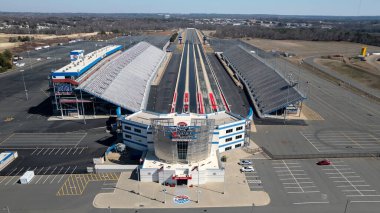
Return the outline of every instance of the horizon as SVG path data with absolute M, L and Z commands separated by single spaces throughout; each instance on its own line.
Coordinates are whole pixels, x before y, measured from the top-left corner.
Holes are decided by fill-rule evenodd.
M 152 0 L 136 1 L 110 0 L 106 4 L 100 0 L 84 0 L 78 1 L 70 0 L 57 2 L 49 0 L 39 0 L 39 4 L 25 0 L 10 1 L 0 0 L 2 7 L 2 12 L 37 13 L 77 13 L 100 14 L 201 14 L 215 14 L 238 15 L 256 15 L 299 16 L 348 16 L 367 17 L 380 16 L 380 2 L 375 0 L 336 0 L 332 2 L 328 0 L 313 1 L 299 0 L 287 1 L 279 0 L 281 1 L 269 0 L 264 2 L 260 1 L 236 0 L 234 2 L 228 1 L 220 1 L 212 0 L 205 2 L 199 0 L 195 0 L 190 4 L 170 0 L 156 1 Z

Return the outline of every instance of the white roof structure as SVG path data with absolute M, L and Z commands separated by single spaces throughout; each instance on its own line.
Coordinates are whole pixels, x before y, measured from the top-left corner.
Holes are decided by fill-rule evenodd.
M 108 46 L 107 46 L 92 52 L 82 57 L 78 58 L 78 60 L 70 62 L 69 64 L 53 72 L 52 74 L 54 78 L 64 78 L 64 76 L 73 76 L 77 77 L 81 75 L 101 60 L 111 54 L 121 49 L 123 47 L 120 45 L 110 45 Z M 79 51 L 84 51 L 82 50 L 74 50 L 70 52 Z
M 108 63 L 103 66 L 77 87 L 86 92 L 123 108 L 135 112 L 146 108 L 148 98 L 150 89 L 150 84 L 153 79 L 165 56 L 165 52 L 162 50 L 146 42 L 141 42 L 119 55 Z
M 133 114 L 123 117 L 123 119 L 132 121 L 143 124 L 150 125 L 151 125 L 151 119 L 166 118 L 172 118 L 174 123 L 176 124 L 180 122 L 184 122 L 190 125 L 191 121 L 191 119 L 214 119 L 215 123 L 216 127 L 217 126 L 223 125 L 243 120 L 245 119 L 241 117 L 240 116 L 229 113 L 225 111 L 221 111 L 208 114 L 198 114 L 194 113 L 182 114 L 173 113 L 167 114 L 161 114 L 153 112 L 147 111 L 140 111 Z

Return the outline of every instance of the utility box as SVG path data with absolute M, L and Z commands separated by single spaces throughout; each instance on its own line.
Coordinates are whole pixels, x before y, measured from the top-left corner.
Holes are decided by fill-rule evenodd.
M 23 184 L 27 184 L 31 182 L 31 181 L 34 177 L 35 176 L 34 171 L 26 171 L 20 178 L 20 183 Z

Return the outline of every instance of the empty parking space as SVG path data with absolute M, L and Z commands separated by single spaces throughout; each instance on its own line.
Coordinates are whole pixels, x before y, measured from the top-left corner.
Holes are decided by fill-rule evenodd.
M 86 137 L 87 133 L 14 133 L 0 143 L 0 147 L 28 147 L 33 146 L 31 147 L 56 146 L 76 146 Z
M 303 168 L 300 163 L 295 161 L 289 160 L 285 161 L 284 159 L 280 161 L 276 161 L 272 162 L 273 167 L 284 188 L 287 193 L 292 194 L 316 193 L 320 192 L 314 182 L 309 176 Z
M 344 161 L 335 159 L 331 161 L 331 165 L 323 166 L 321 170 L 325 174 L 326 174 L 331 181 L 339 190 L 341 192 L 350 199 L 366 197 L 379 197 L 380 200 L 380 195 L 377 190 L 364 179 L 361 174 L 359 174 Z
M 68 177 L 59 190 L 56 195 L 58 196 L 77 195 L 81 195 L 84 191 L 88 183 L 94 181 L 111 181 L 115 182 L 119 179 L 120 173 L 100 173 L 98 174 L 73 174 Z M 104 189 L 108 189 L 113 188 L 114 184 L 110 185 L 107 187 L 103 187 Z
M 349 151 L 351 149 L 374 150 L 380 150 L 380 137 L 371 133 L 367 132 L 351 131 L 322 131 L 316 133 L 300 132 L 303 137 L 319 152 L 333 152 L 339 150 L 345 150 Z
M 34 171 L 35 176 L 29 184 L 35 185 L 36 184 L 58 184 L 63 183 L 67 175 L 71 175 L 77 171 L 77 166 L 59 167 L 48 166 L 46 167 L 26 167 L 14 168 L 7 173 L 6 176 L 0 176 L 0 186 L 10 186 L 14 185 L 19 184 L 19 178 L 27 171 Z
M 64 147 L 37 147 L 33 149 L 33 151 L 29 154 L 32 156 L 48 156 L 53 155 L 51 156 L 70 155 L 79 155 L 84 154 L 85 150 L 89 148 L 87 147 L 70 147 L 72 148 Z

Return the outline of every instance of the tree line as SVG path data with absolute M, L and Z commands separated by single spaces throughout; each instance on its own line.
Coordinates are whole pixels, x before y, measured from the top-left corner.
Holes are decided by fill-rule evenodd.
M 380 46 L 380 35 L 376 33 L 372 33 L 368 32 L 358 29 L 350 29 L 340 28 L 334 29 L 306 28 L 298 28 L 294 29 L 286 28 L 270 28 L 246 26 L 223 26 L 216 28 L 216 32 L 212 36 L 220 38 L 237 38 L 248 37 L 268 39 L 281 40 L 297 40 L 320 41 L 346 41 L 371 45 Z
M 12 55 L 11 51 L 10 51 L 8 49 L 4 50 L 1 54 L 0 52 L 0 72 L 3 72 L 7 70 L 7 69 L 11 69 L 12 67 Z

